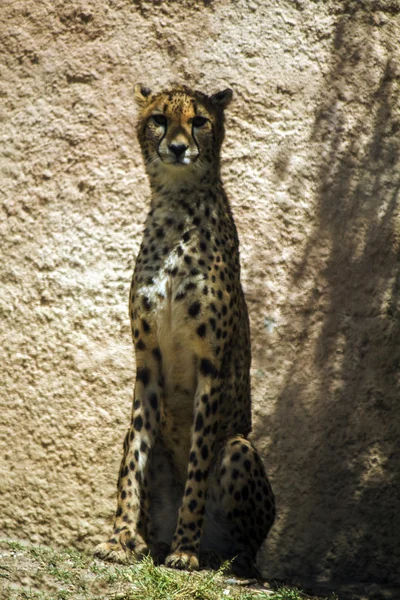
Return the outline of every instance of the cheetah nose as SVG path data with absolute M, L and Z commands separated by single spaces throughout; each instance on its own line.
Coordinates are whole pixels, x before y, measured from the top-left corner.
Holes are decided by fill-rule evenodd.
M 178 158 L 182 156 L 187 149 L 188 147 L 188 145 L 182 144 L 170 144 L 168 147 L 171 152 L 175 154 L 176 158 Z

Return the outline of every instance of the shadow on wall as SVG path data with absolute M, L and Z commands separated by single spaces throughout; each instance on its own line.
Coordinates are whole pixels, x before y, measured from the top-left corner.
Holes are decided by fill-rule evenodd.
M 284 556 L 279 555 L 279 565 L 285 577 L 303 576 L 312 579 L 355 580 L 400 583 L 400 521 L 398 515 L 400 492 L 400 412 L 398 408 L 400 385 L 400 64 L 397 39 L 383 37 L 376 15 L 360 10 L 339 17 L 335 34 L 332 67 L 322 91 L 310 145 L 315 153 L 316 177 L 319 184 L 316 225 L 300 264 L 294 269 L 293 288 L 307 290 L 307 301 L 289 308 L 297 320 L 295 336 L 297 346 L 291 367 L 271 419 L 274 435 L 269 461 L 277 465 L 278 509 L 282 495 L 289 509 L 281 515 L 275 548 L 291 548 Z M 255 438 L 262 436 L 261 427 L 255 434 Z

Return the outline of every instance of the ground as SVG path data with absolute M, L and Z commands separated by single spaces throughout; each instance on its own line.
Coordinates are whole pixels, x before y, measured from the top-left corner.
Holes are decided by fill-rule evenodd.
M 187 600 L 191 599 L 204 600 L 230 599 L 243 600 L 324 600 L 303 593 L 296 589 L 265 583 L 260 583 L 235 579 L 222 571 L 217 572 L 203 571 L 195 573 L 181 572 L 163 567 L 155 567 L 149 559 L 131 566 L 118 566 L 110 564 L 81 553 L 74 549 L 55 550 L 46 546 L 36 546 L 2 539 L 0 543 L 0 600 L 93 600 L 97 599 L 108 600 Z M 331 595 L 328 600 L 340 600 L 336 595 Z

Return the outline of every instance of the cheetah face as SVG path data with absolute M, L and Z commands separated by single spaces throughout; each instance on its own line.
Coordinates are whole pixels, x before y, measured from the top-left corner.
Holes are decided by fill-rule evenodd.
M 160 178 L 181 179 L 198 173 L 202 175 L 218 161 L 220 147 L 223 136 L 223 110 L 231 99 L 233 93 L 229 89 L 209 97 L 204 94 L 192 91 L 187 88 L 180 88 L 155 95 L 139 84 L 135 88 L 135 97 L 140 109 L 138 129 L 138 135 L 146 165 L 150 175 Z
M 200 154 L 200 149 L 207 145 L 207 139 L 212 133 L 212 128 L 209 120 L 205 114 L 194 114 L 194 109 L 171 114 L 171 110 L 164 114 L 157 107 L 155 111 L 147 122 L 148 138 L 154 141 L 154 147 L 160 159 L 164 164 L 176 167 L 180 167 L 194 163 L 198 158 Z

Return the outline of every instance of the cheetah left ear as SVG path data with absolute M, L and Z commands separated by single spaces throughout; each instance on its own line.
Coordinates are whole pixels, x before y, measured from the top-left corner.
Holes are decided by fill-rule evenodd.
M 232 99 L 232 95 L 233 95 L 232 89 L 228 88 L 211 96 L 210 99 L 211 103 L 215 106 L 217 106 L 223 109 L 224 109 L 228 106 Z
M 134 95 L 136 103 L 140 106 L 141 106 L 145 105 L 148 101 L 151 94 L 152 93 L 150 89 L 146 87 L 139 83 L 134 86 Z

